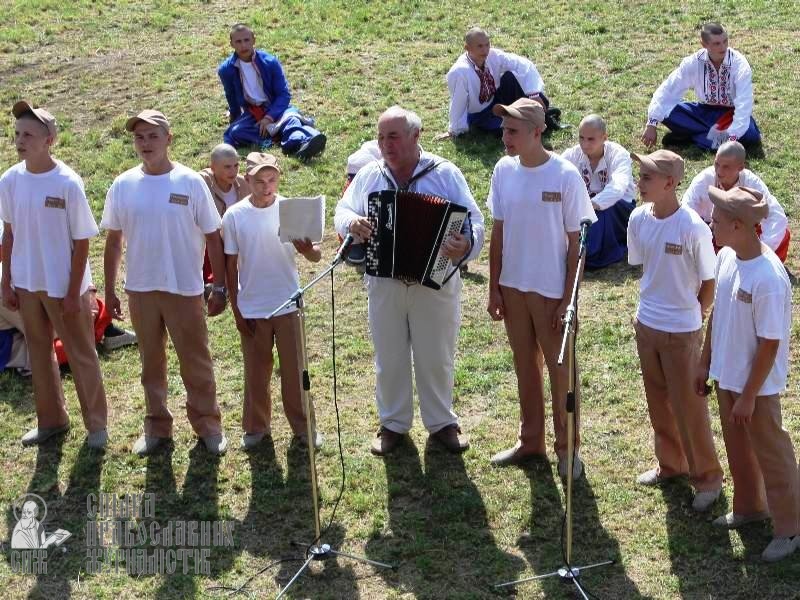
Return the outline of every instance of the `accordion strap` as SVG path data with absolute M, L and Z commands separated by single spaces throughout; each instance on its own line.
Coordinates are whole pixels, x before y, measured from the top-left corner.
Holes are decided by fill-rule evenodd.
M 399 187 L 394 180 L 386 171 L 383 166 L 379 162 L 379 168 L 390 189 L 398 191 L 410 191 L 412 184 L 437 168 L 443 161 L 433 161 L 428 164 L 421 170 L 410 178 L 406 185 L 402 187 Z

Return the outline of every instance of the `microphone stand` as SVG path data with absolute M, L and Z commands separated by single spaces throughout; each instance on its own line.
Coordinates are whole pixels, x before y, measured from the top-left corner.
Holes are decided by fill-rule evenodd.
M 266 318 L 271 318 L 294 303 L 297 309 L 300 326 L 300 347 L 302 367 L 301 378 L 301 392 L 303 407 L 307 423 L 307 439 L 315 537 L 311 544 L 294 543 L 306 547 L 307 558 L 304 563 L 277 596 L 276 600 L 280 599 L 309 566 L 312 561 L 324 560 L 334 556 L 342 556 L 375 566 L 393 569 L 392 565 L 387 564 L 335 550 L 328 544 L 322 542 L 319 509 L 319 498 L 316 467 L 315 428 L 315 416 L 310 391 L 310 383 L 306 331 L 304 295 L 311 288 L 336 268 L 344 259 L 353 240 L 349 234 L 342 244 L 336 256 L 329 266 L 304 287 L 300 288 L 287 300 Z
M 576 344 L 578 301 L 578 294 L 586 257 L 586 236 L 591 222 L 585 221 L 581 223 L 581 231 L 577 269 L 571 293 L 570 301 L 564 319 L 564 329 L 559 357 L 557 363 L 560 367 L 566 363 L 568 372 L 568 388 L 566 401 L 567 423 L 567 472 L 565 498 L 565 516 L 564 565 L 555 572 L 497 584 L 495 588 L 511 586 L 524 582 L 557 576 L 565 583 L 573 583 L 584 600 L 590 600 L 579 579 L 581 571 L 615 563 L 614 559 L 580 567 L 571 565 L 573 536 L 572 515 L 573 465 L 575 456 L 576 406 Z

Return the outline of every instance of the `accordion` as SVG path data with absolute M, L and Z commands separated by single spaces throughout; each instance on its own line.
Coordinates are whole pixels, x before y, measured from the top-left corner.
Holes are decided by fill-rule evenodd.
M 416 282 L 434 289 L 440 289 L 453 273 L 447 274 L 452 261 L 441 253 L 441 245 L 450 235 L 460 232 L 469 215 L 466 208 L 433 195 L 404 191 L 387 190 L 368 194 L 367 217 L 372 227 L 372 235 L 366 242 L 366 273 L 373 276 L 393 278 L 408 282 Z

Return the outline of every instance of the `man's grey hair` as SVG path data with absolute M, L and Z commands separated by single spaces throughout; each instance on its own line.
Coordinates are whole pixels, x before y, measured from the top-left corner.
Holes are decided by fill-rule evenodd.
M 210 156 L 210 160 L 212 164 L 221 160 L 232 159 L 239 160 L 239 155 L 236 149 L 231 145 L 226 143 L 222 143 L 215 146 L 212 150 Z
M 405 120 L 408 133 L 418 132 L 421 130 L 422 126 L 421 118 L 413 111 L 405 109 L 398 105 L 394 105 L 384 111 L 379 118 L 379 120 L 388 119 L 401 118 Z
M 717 151 L 716 156 L 720 158 L 732 158 L 737 160 L 738 162 L 743 163 L 746 161 L 746 151 L 743 145 L 739 142 L 734 140 L 735 141 L 727 141 L 720 145 Z
M 486 37 L 487 39 L 490 37 L 487 31 L 484 29 L 476 26 L 469 29 L 466 33 L 464 37 L 464 41 L 466 45 L 470 45 L 475 38 L 480 37 Z
M 582 119 L 579 125 L 579 128 L 583 128 L 585 126 L 598 131 L 604 134 L 608 133 L 607 132 L 607 126 L 605 121 L 600 115 L 596 114 L 589 114 Z

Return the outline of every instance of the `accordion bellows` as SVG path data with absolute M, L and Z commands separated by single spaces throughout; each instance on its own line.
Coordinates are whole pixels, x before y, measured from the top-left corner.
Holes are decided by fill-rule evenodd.
M 441 253 L 441 245 L 451 234 L 460 232 L 469 213 L 466 208 L 434 195 L 404 191 L 386 190 L 369 194 L 367 216 L 372 227 L 372 235 L 366 242 L 366 273 L 373 276 L 395 278 L 409 283 L 416 282 L 434 289 L 440 289 L 451 266 L 451 261 Z

